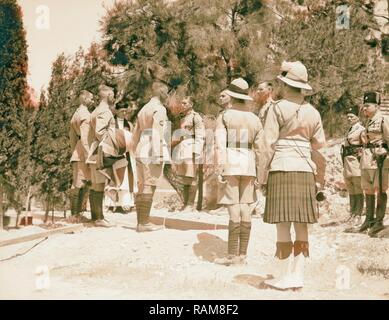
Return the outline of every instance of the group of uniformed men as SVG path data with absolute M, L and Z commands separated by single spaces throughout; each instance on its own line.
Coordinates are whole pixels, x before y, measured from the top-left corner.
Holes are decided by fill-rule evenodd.
M 162 173 L 164 163 L 174 160 L 174 169 L 177 175 L 182 177 L 184 209 L 193 209 L 197 186 L 197 169 L 203 155 L 205 136 L 205 130 L 202 117 L 193 110 L 193 102 L 190 97 L 183 98 L 179 112 L 167 111 L 168 87 L 160 82 L 155 82 L 149 92 L 150 101 L 143 106 L 137 115 L 134 129 L 131 125 L 118 127 L 113 111 L 115 107 L 114 89 L 104 85 L 99 86 L 99 104 L 90 114 L 90 109 L 93 104 L 93 96 L 90 92 L 83 90 L 80 95 L 80 105 L 73 115 L 70 125 L 70 142 L 72 151 L 73 181 L 70 195 L 72 216 L 78 221 L 84 221 L 81 212 L 85 195 L 90 188 L 89 197 L 91 217 L 96 226 L 105 227 L 113 226 L 104 218 L 103 209 L 104 193 L 109 185 L 111 191 L 123 181 L 125 175 L 130 174 L 130 190 L 136 194 L 135 201 L 137 216 L 137 232 L 157 230 L 161 227 L 150 223 L 150 213 L 157 184 Z M 376 92 L 365 92 L 362 108 L 354 107 L 347 109 L 347 118 L 350 125 L 342 151 L 342 158 L 344 166 L 344 177 L 350 200 L 350 209 L 352 217 L 361 217 L 366 201 L 366 218 L 361 226 L 352 228 L 353 231 L 364 232 L 368 230 L 371 237 L 384 228 L 383 221 L 386 212 L 389 161 L 386 157 L 389 139 L 389 120 L 379 111 L 380 95 Z M 272 102 L 272 85 L 268 81 L 258 85 L 254 101 L 261 107 L 258 114 L 261 126 L 258 130 L 262 130 L 268 109 Z M 247 100 L 241 88 L 246 86 L 243 79 L 236 79 L 237 85 L 220 93 L 219 101 L 222 108 L 227 111 L 232 107 L 231 100 L 235 98 L 235 104 Z M 166 139 L 166 126 L 169 121 L 169 114 L 179 119 L 169 145 Z M 366 125 L 362 125 L 359 117 L 360 111 L 366 119 Z M 251 212 L 255 208 L 248 205 L 247 212 Z M 115 197 L 120 199 L 120 192 L 114 192 Z M 248 130 L 246 122 L 240 125 Z
M 363 104 L 361 108 L 357 106 L 348 108 L 346 112 L 350 127 L 346 135 L 341 154 L 344 168 L 343 172 L 347 190 L 349 194 L 351 219 L 352 218 L 356 224 L 360 219 L 363 213 L 364 203 L 366 204 L 366 216 L 364 222 L 359 226 L 354 226 L 346 230 L 346 232 L 364 232 L 368 231 L 369 236 L 373 237 L 380 231 L 384 229 L 383 221 L 386 213 L 387 201 L 389 158 L 387 158 L 389 138 L 389 119 L 380 112 L 381 99 L 379 92 L 365 92 L 363 99 Z M 359 117 L 360 113 L 363 118 L 362 122 Z

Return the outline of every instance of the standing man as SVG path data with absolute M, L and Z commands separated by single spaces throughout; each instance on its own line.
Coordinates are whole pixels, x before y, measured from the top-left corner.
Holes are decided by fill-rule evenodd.
M 355 217 L 359 217 L 362 215 L 364 204 L 364 196 L 361 184 L 361 177 L 360 160 L 362 152 L 362 147 L 361 134 L 365 129 L 360 122 L 359 115 L 359 109 L 357 105 L 346 109 L 347 119 L 350 126 L 345 138 L 345 141 L 342 147 L 342 151 L 343 173 L 346 186 L 349 194 L 350 204 L 350 210 L 351 218 Z
M 83 202 L 88 186 L 90 179 L 90 172 L 89 168 L 85 162 L 88 156 L 89 150 L 89 139 L 88 141 L 90 126 L 90 113 L 88 109 L 93 103 L 93 94 L 85 90 L 82 90 L 79 96 L 79 101 L 80 105 L 72 116 L 70 123 L 70 128 L 69 132 L 71 151 L 72 155 L 70 160 L 72 165 L 73 174 L 71 190 L 70 191 L 71 213 L 72 216 L 76 222 L 80 222 Z
M 142 107 L 137 116 L 134 132 L 133 143 L 137 163 L 138 185 L 138 193 L 135 200 L 137 215 L 137 232 L 157 231 L 162 227 L 150 223 L 150 213 L 152 206 L 154 193 L 159 179 L 163 171 L 163 162 L 169 159 L 167 147 L 164 137 L 166 124 L 168 120 L 167 115 L 167 111 L 164 105 L 168 97 L 168 89 L 166 85 L 160 82 L 153 83 L 150 93 L 152 97 L 148 103 Z
M 251 204 L 255 202 L 256 198 L 255 189 L 255 181 L 258 173 L 259 153 L 260 152 L 263 129 L 259 119 L 254 113 L 250 112 L 247 102 L 253 100 L 248 94 L 249 88 L 248 84 L 243 78 L 239 78 L 232 81 L 226 92 L 231 98 L 231 103 L 232 107 L 219 115 L 217 122 L 215 141 L 216 141 L 216 164 L 219 165 L 218 172 L 219 176 L 219 180 L 223 186 L 221 192 L 221 197 L 218 203 L 226 205 L 229 213 L 228 242 L 228 253 L 227 257 L 215 260 L 216 263 L 226 265 L 245 263 L 251 228 Z
M 95 221 L 95 225 L 99 227 L 111 227 L 114 226 L 104 219 L 103 208 L 104 189 L 105 187 L 106 177 L 99 170 L 103 168 L 98 155 L 99 146 L 102 141 L 107 138 L 109 130 L 115 130 L 115 123 L 111 108 L 114 103 L 114 91 L 112 88 L 105 85 L 99 85 L 99 93 L 100 103 L 92 113 L 91 116 L 90 140 L 92 141 L 87 163 L 90 163 L 91 179 L 92 184 L 89 198 L 90 202 L 92 220 Z
M 219 104 L 221 107 L 223 111 L 231 108 L 231 98 L 226 92 L 226 90 L 224 90 L 220 93 L 219 98 Z
M 379 110 L 380 100 L 380 94 L 377 92 L 366 92 L 364 95 L 364 103 L 362 110 L 367 120 L 366 129 L 362 136 L 362 141 L 364 145 L 361 160 L 361 180 L 362 188 L 365 192 L 366 196 L 366 218 L 358 232 L 363 232 L 370 228 L 369 233 L 371 237 L 384 228 L 383 223 L 387 204 L 388 174 L 389 161 L 386 157 L 388 151 L 389 133 L 389 119 L 383 115 Z M 375 207 L 376 203 L 376 194 L 377 196 L 377 207 Z
M 258 116 L 261 120 L 262 126 L 264 126 L 266 118 L 267 113 L 270 106 L 273 101 L 273 96 L 272 98 L 273 91 L 273 87 L 271 83 L 269 82 L 261 82 L 258 86 L 255 95 L 254 99 L 257 105 L 260 109 L 259 108 Z
M 184 187 L 183 191 L 184 201 L 184 206 L 182 210 L 195 210 L 194 203 L 197 190 L 197 180 L 198 166 L 202 157 L 205 138 L 205 128 L 202 116 L 193 110 L 193 103 L 190 97 L 185 97 L 182 101 L 181 105 L 182 105 L 179 122 L 179 128 L 173 135 L 172 139 L 173 153 L 173 159 L 178 162 L 175 166 L 176 174 L 181 177 Z

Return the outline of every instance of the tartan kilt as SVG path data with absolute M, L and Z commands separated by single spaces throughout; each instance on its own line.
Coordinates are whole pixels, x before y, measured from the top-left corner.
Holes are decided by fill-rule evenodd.
M 307 172 L 297 172 L 275 171 L 269 173 L 264 218 L 264 222 L 269 223 L 291 222 L 304 223 L 316 223 L 318 219 L 318 211 L 317 206 L 315 181 L 313 173 Z

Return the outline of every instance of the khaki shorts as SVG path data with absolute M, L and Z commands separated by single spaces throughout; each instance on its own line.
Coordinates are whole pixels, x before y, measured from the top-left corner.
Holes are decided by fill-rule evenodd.
M 378 191 L 379 191 L 379 184 L 378 169 L 362 169 L 361 172 L 361 185 L 363 190 L 368 193 L 372 194 Z M 382 188 L 385 192 L 388 188 L 388 169 L 383 169 L 382 178 Z
M 361 183 L 361 177 L 359 176 L 356 176 L 352 177 L 344 178 L 347 190 L 350 195 L 362 194 L 363 193 Z
M 250 204 L 256 202 L 255 184 L 254 186 L 255 177 L 247 176 L 224 176 L 225 182 L 223 183 L 219 183 L 219 195 L 218 204 Z
M 90 170 L 88 166 L 85 162 L 77 161 L 79 162 L 72 162 L 72 187 L 76 188 L 80 188 L 84 187 L 85 183 L 85 181 L 89 181 L 91 178 L 90 174 Z
M 101 173 L 97 170 L 97 165 L 95 164 L 89 164 L 90 168 L 91 180 L 92 184 L 105 184 L 106 180 L 106 177 Z
M 176 164 L 175 167 L 177 175 L 187 177 L 192 178 L 196 177 L 197 171 L 197 165 L 193 163 L 192 159 L 178 164 Z
M 138 180 L 139 190 L 142 190 L 144 185 L 152 186 L 156 186 L 158 183 L 160 177 L 161 177 L 163 170 L 163 164 L 143 164 L 142 162 L 138 161 L 137 162 L 137 174 Z

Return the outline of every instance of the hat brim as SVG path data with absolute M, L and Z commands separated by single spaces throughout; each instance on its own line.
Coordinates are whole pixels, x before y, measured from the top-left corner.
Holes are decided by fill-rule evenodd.
M 248 95 L 238 93 L 231 91 L 227 89 L 223 91 L 225 92 L 225 93 L 230 96 L 234 98 L 244 100 L 253 101 L 253 98 Z
M 280 75 L 276 77 L 278 78 L 281 82 L 282 81 L 288 85 L 293 87 L 308 90 L 312 90 L 312 88 L 308 83 L 304 83 L 299 81 L 293 80 Z

